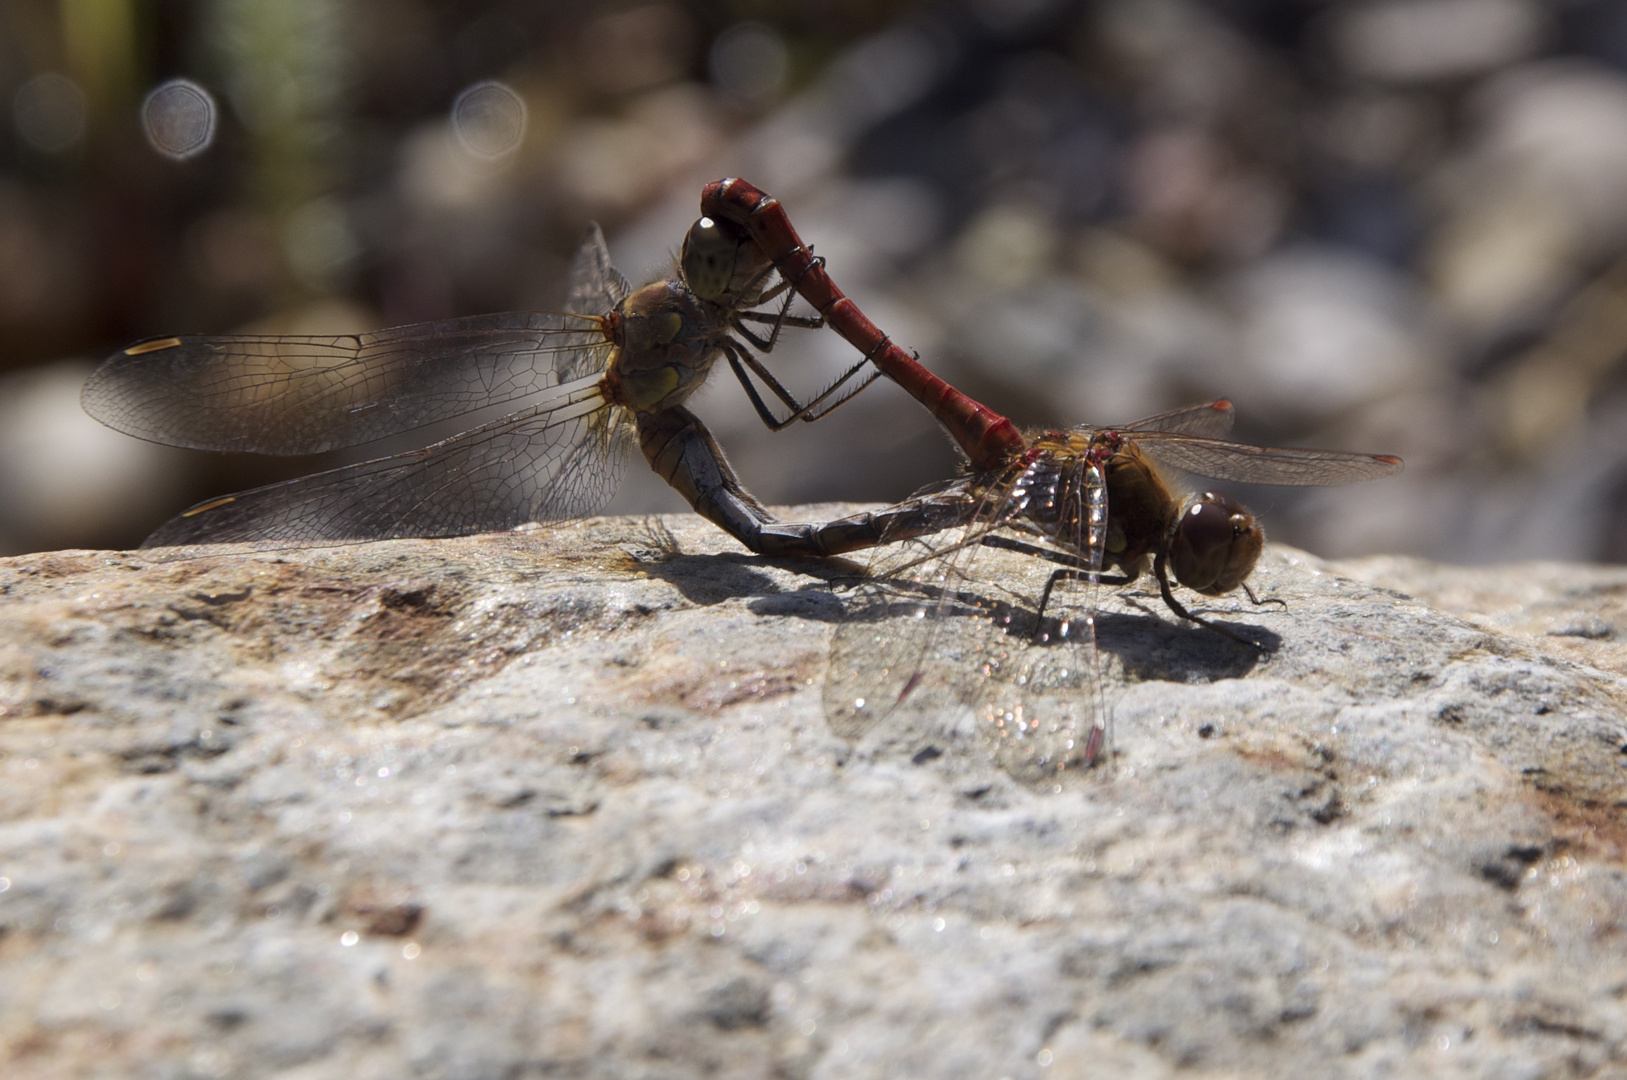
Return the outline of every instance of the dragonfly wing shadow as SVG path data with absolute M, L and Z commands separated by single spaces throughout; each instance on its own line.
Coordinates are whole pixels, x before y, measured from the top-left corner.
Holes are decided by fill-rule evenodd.
M 703 607 L 710 607 L 734 599 L 751 598 L 748 607 L 756 614 L 785 614 L 791 612 L 759 610 L 759 604 L 771 598 L 777 598 L 783 594 L 783 587 L 760 568 L 760 560 L 727 554 L 720 555 L 674 553 L 655 560 L 641 562 L 640 569 L 646 574 L 664 581 L 676 590 L 690 603 Z

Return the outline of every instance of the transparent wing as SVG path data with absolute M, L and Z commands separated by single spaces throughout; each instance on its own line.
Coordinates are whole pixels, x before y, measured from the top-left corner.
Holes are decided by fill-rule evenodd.
M 865 576 L 843 599 L 843 617 L 832 643 L 827 677 L 822 694 L 828 722 L 839 737 L 855 743 L 908 702 L 911 710 L 941 712 L 960 704 L 954 674 L 928 664 L 927 659 L 939 620 L 949 616 L 953 590 L 945 586 L 955 578 L 953 552 L 968 530 L 957 529 L 879 549 Z
M 1000 551 L 1001 582 L 1007 587 L 1020 586 L 1028 598 L 1018 618 L 992 620 L 998 635 L 982 634 L 973 653 L 982 680 L 976 707 L 981 728 L 1001 766 L 1018 779 L 1041 783 L 1058 771 L 1092 765 L 1106 741 L 1107 715 L 1095 639 L 1095 608 L 1100 587 L 1087 578 L 1062 575 L 1051 591 L 1042 618 L 1032 608 L 1060 567 L 1042 558 Z
M 81 403 L 88 414 L 118 431 L 155 442 L 198 449 L 293 455 L 357 445 L 494 405 L 510 403 L 561 384 L 580 371 L 603 369 L 612 349 L 597 318 L 547 313 L 501 313 L 412 325 L 359 336 L 205 336 L 156 339 L 134 345 L 104 362 L 85 384 Z
M 1135 442 L 1159 463 L 1199 476 L 1252 483 L 1304 486 L 1344 484 L 1378 479 L 1401 471 L 1402 460 L 1391 456 L 1293 448 L 1259 447 L 1226 440 L 1235 416 L 1233 404 L 1224 398 L 1209 402 L 1180 408 L 1116 428 L 1127 433 L 1135 433 Z M 1082 428 L 1086 434 L 1096 429 Z
M 593 380 L 585 380 L 549 400 L 419 450 L 384 457 L 205 502 L 172 519 L 146 540 L 144 547 L 236 542 L 301 545 L 408 537 L 448 536 L 511 528 L 529 521 L 558 521 L 596 511 L 613 495 L 621 476 L 631 431 L 623 411 L 607 406 Z
M 1235 417 L 1234 407 L 1228 399 L 1218 399 L 1210 402 L 1186 406 L 1137 421 L 1119 430 L 1140 432 L 1147 431 L 1171 432 L 1213 438 L 1224 438 L 1232 429 Z
M 1157 462 L 1199 476 L 1243 482 L 1297 486 L 1346 484 L 1377 479 L 1400 472 L 1404 463 L 1397 457 L 1310 449 L 1262 447 L 1205 437 L 1152 431 L 1136 434 L 1136 443 Z
M 612 266 L 608 249 L 602 230 L 596 222 L 589 221 L 571 267 L 564 311 L 579 315 L 596 316 L 614 310 L 632 291 L 627 279 Z
M 167 337 L 139 342 L 105 361 L 87 382 L 81 396 L 85 412 L 118 431 L 155 442 L 198 449 L 293 455 L 357 445 L 488 407 L 504 405 L 603 370 L 611 355 L 602 320 L 630 292 L 626 279 L 613 268 L 601 229 L 591 223 L 573 261 L 565 313 L 499 313 L 410 325 L 362 335 L 297 336 L 257 335 Z
M 901 713 L 914 719 L 907 727 L 931 725 L 956 714 L 970 717 L 993 758 L 1011 775 L 1026 782 L 1044 782 L 1063 769 L 1091 764 L 1105 742 L 1106 716 L 1094 642 L 1092 566 L 1099 572 L 1104 509 L 1099 482 L 1093 492 L 1058 493 L 1062 497 L 1097 500 L 1095 528 L 1063 545 L 1040 545 L 1026 530 L 998 524 L 1010 494 L 994 495 L 988 513 L 969 506 L 965 520 L 983 520 L 880 549 L 865 580 L 845 599 L 845 617 L 834 638 L 824 696 L 827 718 L 837 735 L 854 742 Z M 991 549 L 984 541 L 1002 535 L 1030 548 L 1028 552 Z M 1054 589 L 1047 588 L 1057 571 L 1064 571 Z M 1044 613 L 1038 607 L 1049 592 Z
M 1003 551 L 998 580 L 1007 588 L 1019 588 L 1034 608 L 1032 617 L 1002 627 L 1001 637 L 979 665 L 986 674 L 981 700 L 981 726 L 993 743 L 998 761 L 1015 776 L 1035 783 L 1063 769 L 1094 764 L 1107 742 L 1109 716 L 1095 634 L 1095 615 L 1100 602 L 1099 578 L 1104 567 L 1107 514 L 1106 486 L 1098 466 L 1086 461 L 1060 471 L 1038 461 L 1029 467 L 1030 482 L 1018 481 L 1032 507 L 1038 503 L 1073 509 L 1063 514 L 1072 531 L 1047 544 L 1037 544 L 1027 553 Z

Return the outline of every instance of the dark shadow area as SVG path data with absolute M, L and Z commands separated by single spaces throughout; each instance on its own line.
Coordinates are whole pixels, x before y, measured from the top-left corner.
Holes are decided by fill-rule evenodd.
M 827 622 L 842 621 L 841 601 L 828 589 L 831 582 L 859 577 L 854 565 L 841 560 L 768 559 L 744 553 L 733 552 L 713 555 L 675 553 L 640 566 L 644 572 L 669 584 L 690 602 L 706 607 L 732 599 L 751 598 L 747 608 L 757 615 L 787 615 Z M 758 568 L 764 566 L 780 567 L 818 580 L 789 592 Z
M 1125 678 L 1132 681 L 1211 682 L 1244 677 L 1282 644 L 1280 636 L 1257 625 L 1225 622 L 1233 631 L 1251 638 L 1260 646 L 1254 649 L 1206 627 L 1176 623 L 1153 612 L 1142 615 L 1104 611 L 1096 615 L 1096 646 L 1104 653 L 1116 657 L 1123 668 Z
M 990 624 L 989 633 L 1028 639 L 1042 647 L 1067 643 L 1071 632 L 1058 619 L 1047 617 L 1037 626 L 1034 608 L 997 599 L 971 588 L 950 592 L 915 581 L 856 579 L 846 567 L 797 564 L 797 569 L 825 579 L 792 592 L 776 589 L 751 601 L 747 607 L 757 615 L 786 615 L 840 624 L 871 624 L 897 620 L 901 634 L 915 621 L 979 619 Z M 1117 658 L 1126 678 L 1135 681 L 1204 682 L 1243 677 L 1282 645 L 1280 635 L 1257 624 L 1218 620 L 1233 632 L 1254 642 L 1251 646 L 1204 626 L 1180 623 L 1160 608 L 1143 613 L 1097 612 L 1095 619 L 1095 646 L 1105 654 Z M 763 579 L 743 566 L 730 583 L 745 590 L 732 595 L 751 595 L 751 586 L 763 586 Z M 688 556 L 672 562 L 749 563 L 749 556 Z M 675 573 L 668 579 L 687 596 L 696 591 L 692 574 Z M 704 589 L 709 604 L 729 596 Z M 830 585 L 857 584 L 855 589 L 837 594 Z M 724 581 L 709 569 L 707 579 L 722 585 Z

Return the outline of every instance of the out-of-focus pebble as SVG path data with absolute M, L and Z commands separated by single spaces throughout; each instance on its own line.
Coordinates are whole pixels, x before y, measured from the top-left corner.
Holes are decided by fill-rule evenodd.
M 1336 56 L 1353 75 L 1400 83 L 1457 78 L 1481 73 L 1531 55 L 1548 35 L 1548 16 L 1542 5 L 1522 0 L 1381 0 L 1375 3 L 1353 4 L 1335 9 L 1329 30 Z
M 12 554 L 61 546 L 85 546 L 120 535 L 127 520 L 152 515 L 153 499 L 173 501 L 182 486 L 179 480 L 190 454 L 123 436 L 87 417 L 79 406 L 79 391 L 94 363 L 68 361 L 0 378 L 0 552 Z
M 1431 350 L 1426 322 L 1405 282 L 1379 263 L 1335 248 L 1298 246 L 1268 256 L 1233 278 L 1230 290 L 1242 335 L 1243 355 L 1234 394 L 1247 395 L 1252 408 L 1309 419 L 1324 418 L 1435 380 L 1441 373 L 1440 357 Z

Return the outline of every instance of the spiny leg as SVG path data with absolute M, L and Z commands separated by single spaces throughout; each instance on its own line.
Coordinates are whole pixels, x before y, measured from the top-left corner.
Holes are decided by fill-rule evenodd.
M 798 407 L 793 400 L 760 365 L 748 358 L 747 362 L 775 391 L 776 395 L 796 412 L 781 423 L 782 427 L 795 420 L 810 422 L 823 418 L 881 377 L 882 372 L 877 368 L 858 384 L 824 408 L 815 411 L 815 407 L 824 402 L 856 375 L 889 343 L 886 336 L 859 362 L 848 369 L 804 406 Z M 789 293 L 777 314 L 752 311 L 738 312 L 732 327 L 760 351 L 766 353 L 772 350 L 782 326 L 820 330 L 827 323 L 822 313 L 811 316 L 793 316 L 788 313 L 794 295 Z M 759 295 L 757 303 L 764 303 L 790 288 L 795 283 L 784 276 L 782 269 L 780 282 L 772 289 Z M 774 326 L 771 334 L 765 339 L 742 324 L 743 319 Z M 824 267 L 825 259 L 821 256 L 814 256 L 808 266 Z M 810 246 L 807 250 L 812 255 L 814 249 Z
M 790 308 L 797 294 L 790 288 L 791 283 L 782 276 L 778 284 L 766 292 L 758 293 L 754 306 L 760 306 L 784 293 L 784 299 L 777 312 L 736 311 L 730 325 L 763 353 L 771 352 L 777 341 L 781 328 L 785 326 L 810 329 L 820 329 L 826 324 L 822 315 L 806 316 L 790 316 Z M 772 329 L 767 339 L 755 334 L 744 325 L 744 319 L 770 325 Z M 772 267 L 749 283 L 747 289 L 755 288 Z
M 806 403 L 800 403 L 744 345 L 727 339 L 721 345 L 737 378 L 741 383 L 760 418 L 771 431 L 778 431 L 799 420 L 806 422 L 817 420 L 848 400 L 880 376 L 880 371 L 875 372 L 824 409 L 816 409 L 862 369 L 868 360 L 862 360 L 846 371 L 828 387 Z M 748 368 L 759 377 L 781 403 L 792 411 L 783 419 L 775 417 L 747 373 Z
M 1205 619 L 1193 614 L 1176 599 L 1168 578 L 1165 553 L 1160 551 L 1154 561 L 1154 574 L 1159 583 L 1161 596 L 1168 607 L 1181 618 L 1212 630 L 1240 643 L 1257 649 L 1263 647 L 1257 642 L 1242 636 L 1224 624 Z
M 809 422 L 822 418 L 880 377 L 878 370 L 823 409 L 817 408 L 853 378 L 870 360 L 868 356 L 844 372 L 830 385 L 807 403 L 800 403 L 752 353 L 748 346 L 738 341 L 726 340 L 724 349 L 734 371 L 766 426 L 775 432 L 798 420 Z M 760 304 L 785 293 L 784 301 L 776 313 L 752 311 L 737 312 L 731 321 L 732 329 L 759 351 L 766 354 L 775 348 L 781 328 L 787 326 L 806 329 L 820 329 L 826 324 L 823 315 L 805 316 L 790 315 L 789 309 L 796 295 L 790 288 L 790 282 L 782 278 L 778 285 L 757 297 Z M 757 375 L 780 402 L 792 411 L 784 420 L 774 417 L 741 365 Z M 746 320 L 772 326 L 769 336 L 758 335 L 744 324 Z

